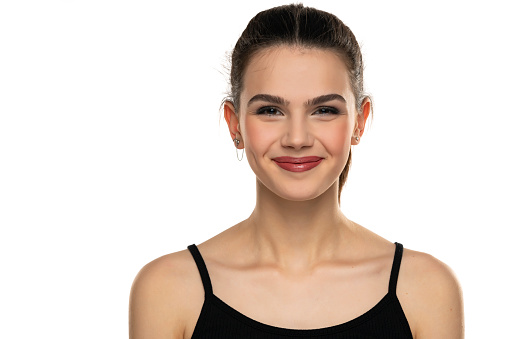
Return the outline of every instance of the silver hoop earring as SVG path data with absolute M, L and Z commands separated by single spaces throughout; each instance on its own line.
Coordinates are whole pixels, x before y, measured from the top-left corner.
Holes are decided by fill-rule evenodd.
M 239 160 L 238 150 L 237 146 L 240 144 L 240 140 L 236 138 L 232 141 L 234 141 L 236 148 L 236 152 L 237 158 L 240 162 L 243 158 L 244 154 L 244 149 L 242 149 L 242 154 L 240 159 Z
M 244 154 L 244 149 L 242 149 L 242 154 L 240 160 L 238 154 L 238 149 L 236 149 L 237 157 L 237 158 L 240 162 L 243 158 Z

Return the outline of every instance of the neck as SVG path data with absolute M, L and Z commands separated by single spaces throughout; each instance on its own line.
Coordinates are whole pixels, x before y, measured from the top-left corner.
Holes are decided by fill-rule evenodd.
M 337 182 L 331 186 L 328 190 L 316 198 L 304 201 L 292 201 L 284 199 L 276 195 L 257 180 L 257 201 L 254 211 L 246 221 L 254 235 L 255 246 L 256 250 L 264 260 L 270 261 L 284 268 L 300 270 L 311 267 L 318 261 L 331 257 L 336 249 L 344 242 L 345 234 L 350 233 L 352 228 L 352 223 L 344 216 L 339 207 Z

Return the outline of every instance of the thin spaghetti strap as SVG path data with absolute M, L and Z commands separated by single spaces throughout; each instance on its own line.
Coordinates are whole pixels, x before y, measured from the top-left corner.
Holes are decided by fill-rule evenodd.
M 212 295 L 212 286 L 210 278 L 204 261 L 196 245 L 194 244 L 188 246 L 188 249 L 191 253 L 194 259 L 200 274 L 202 282 L 204 287 L 205 293 L 205 297 Z
M 389 286 L 389 293 L 395 295 L 396 293 L 397 282 L 402 258 L 403 250 L 403 245 L 399 243 L 395 243 L 396 246 L 394 258 L 392 267 L 391 272 Z

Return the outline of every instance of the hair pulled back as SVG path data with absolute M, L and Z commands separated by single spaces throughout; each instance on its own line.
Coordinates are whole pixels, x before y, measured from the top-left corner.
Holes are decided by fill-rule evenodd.
M 337 54 L 345 64 L 348 71 L 350 86 L 356 101 L 356 108 L 359 113 L 363 102 L 367 96 L 363 90 L 363 69 L 362 56 L 359 45 L 352 31 L 338 18 L 333 14 L 309 7 L 305 7 L 301 4 L 290 4 L 262 11 L 252 18 L 238 40 L 231 55 L 230 86 L 231 84 L 230 94 L 227 100 L 231 101 L 237 114 L 240 106 L 240 95 L 243 88 L 243 80 L 245 71 L 250 61 L 255 54 L 267 48 L 279 46 L 290 46 L 325 49 Z M 346 180 L 351 162 L 351 150 L 348 159 L 339 179 L 339 196 Z

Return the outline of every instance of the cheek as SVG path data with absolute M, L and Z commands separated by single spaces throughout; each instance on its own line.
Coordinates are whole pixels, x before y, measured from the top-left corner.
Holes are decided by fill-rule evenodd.
M 246 148 L 246 152 L 255 153 L 258 155 L 265 153 L 270 145 L 272 144 L 277 137 L 278 133 L 276 129 L 272 128 L 267 128 L 267 126 L 260 122 L 255 120 L 246 119 L 244 126 L 244 143 Z
M 331 126 L 326 129 L 328 130 L 323 130 L 319 137 L 321 142 L 327 150 L 328 153 L 335 157 L 341 157 L 348 156 L 351 144 L 350 135 L 350 124 L 346 123 L 342 123 L 335 126 Z

